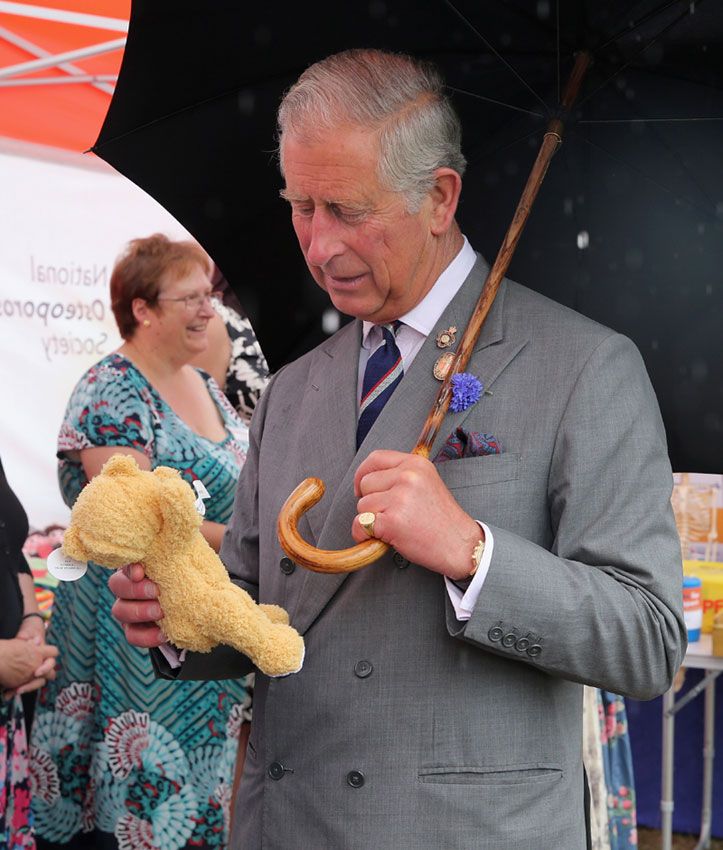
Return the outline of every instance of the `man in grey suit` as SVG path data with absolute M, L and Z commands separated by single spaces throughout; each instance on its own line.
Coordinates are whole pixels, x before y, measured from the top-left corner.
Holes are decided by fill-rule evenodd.
M 295 230 L 310 271 L 338 309 L 358 319 L 274 377 L 253 418 L 250 449 L 221 556 L 235 580 L 261 601 L 284 605 L 307 644 L 303 670 L 285 678 L 257 677 L 253 720 L 231 844 L 233 849 L 427 850 L 582 850 L 586 840 L 581 746 L 582 682 L 645 699 L 667 689 L 684 652 L 680 552 L 670 507 L 672 479 L 657 405 L 640 356 L 629 340 L 510 281 L 503 282 L 467 369 L 485 386 L 479 401 L 448 416 L 431 457 L 455 434 L 469 449 L 438 464 L 408 453 L 440 386 L 433 373 L 441 348 L 470 317 L 487 269 L 454 222 L 464 168 L 458 123 L 435 71 L 414 60 L 373 51 L 349 51 L 311 66 L 285 97 L 279 115 L 281 165 Z M 320 575 L 296 566 L 280 549 L 274 525 L 289 491 L 309 474 L 324 478 L 329 493 L 299 524 L 306 539 L 324 549 L 337 549 L 367 538 L 358 514 L 374 513 L 372 533 L 393 547 L 380 562 L 350 575 Z M 115 611 L 132 643 L 156 647 L 162 640 L 154 587 L 136 566 L 114 575 Z M 404 376 L 357 449 L 357 423 L 365 375 L 379 350 L 398 345 Z M 191 655 L 179 666 L 157 662 L 165 675 L 193 678 L 241 675 L 251 669 L 248 660 L 224 647 L 209 656 Z

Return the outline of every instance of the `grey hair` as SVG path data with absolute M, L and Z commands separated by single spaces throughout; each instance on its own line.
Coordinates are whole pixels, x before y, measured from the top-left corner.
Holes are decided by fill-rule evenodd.
M 307 68 L 283 97 L 278 113 L 280 164 L 283 173 L 281 143 L 286 132 L 306 142 L 316 142 L 329 131 L 344 124 L 358 125 L 378 132 L 380 143 L 379 178 L 384 186 L 405 196 L 408 210 L 415 213 L 434 184 L 434 172 L 441 167 L 448 167 L 464 175 L 466 161 L 461 150 L 461 123 L 446 95 L 442 77 L 433 65 L 408 56 L 374 49 L 352 49 L 332 55 Z

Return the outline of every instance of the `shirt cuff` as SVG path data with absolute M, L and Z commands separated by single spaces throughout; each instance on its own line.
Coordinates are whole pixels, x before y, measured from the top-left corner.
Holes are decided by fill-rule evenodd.
M 180 668 L 185 660 L 186 654 L 186 650 L 181 650 L 167 642 L 160 645 L 158 648 L 166 660 L 170 668 L 175 670 Z
M 484 534 L 485 546 L 482 558 L 478 568 L 466 590 L 461 589 L 445 575 L 445 582 L 448 594 L 458 621 L 469 621 L 488 573 L 494 546 L 494 538 L 490 529 L 485 523 L 477 520 Z

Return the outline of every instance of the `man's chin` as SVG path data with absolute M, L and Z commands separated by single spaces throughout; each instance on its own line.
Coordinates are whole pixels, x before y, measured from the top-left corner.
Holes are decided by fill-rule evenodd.
M 378 297 L 370 298 L 369 294 L 359 291 L 348 291 L 330 287 L 321 286 L 327 293 L 333 305 L 339 312 L 361 320 L 377 323 L 387 321 L 382 315 L 385 304 L 384 300 Z

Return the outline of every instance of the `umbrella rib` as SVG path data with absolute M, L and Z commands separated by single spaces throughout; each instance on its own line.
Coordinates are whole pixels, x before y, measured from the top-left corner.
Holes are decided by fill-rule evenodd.
M 462 14 L 450 0 L 445 0 L 446 4 L 504 65 L 525 87 L 545 109 L 545 113 L 549 112 L 547 105 L 544 100 L 519 73 L 495 48 L 481 33 L 466 16 Z
M 560 103 L 561 97 L 561 64 L 560 41 L 560 0 L 556 0 L 556 52 L 557 74 L 557 103 Z
M 526 140 L 540 132 L 540 128 L 535 129 L 515 138 L 509 142 L 495 148 L 489 148 L 476 155 L 474 147 L 467 157 L 468 162 L 472 163 L 486 158 L 495 156 L 501 153 L 517 144 Z
M 621 30 L 615 35 L 594 49 L 596 53 L 602 51 L 625 35 L 629 35 L 641 26 L 651 20 L 655 17 L 673 6 L 680 5 L 687 0 L 669 0 L 669 2 L 664 3 L 657 8 L 652 10 L 637 21 Z
M 582 119 L 577 121 L 578 124 L 617 124 L 644 123 L 707 122 L 723 121 L 723 116 L 693 116 L 691 117 L 670 117 L 614 119 Z
M 530 110 L 511 104 L 485 96 L 463 89 L 448 85 L 446 88 L 451 91 L 459 94 L 463 94 L 501 107 L 523 113 L 544 120 L 546 116 L 541 113 Z
M 695 202 L 684 196 L 680 195 L 665 185 L 625 160 L 616 155 L 606 148 L 598 143 L 594 142 L 583 134 L 575 133 L 593 147 L 596 148 L 629 170 L 634 172 L 657 188 L 672 196 L 677 201 L 685 203 L 691 208 L 696 210 L 709 218 L 716 218 L 710 209 L 706 209 Z
M 585 96 L 582 100 L 578 102 L 577 107 L 579 109 L 593 97 L 654 44 L 657 40 L 671 29 L 679 24 L 690 13 L 689 6 L 685 11 L 666 26 L 649 41 L 642 48 L 619 67 L 596 88 Z

